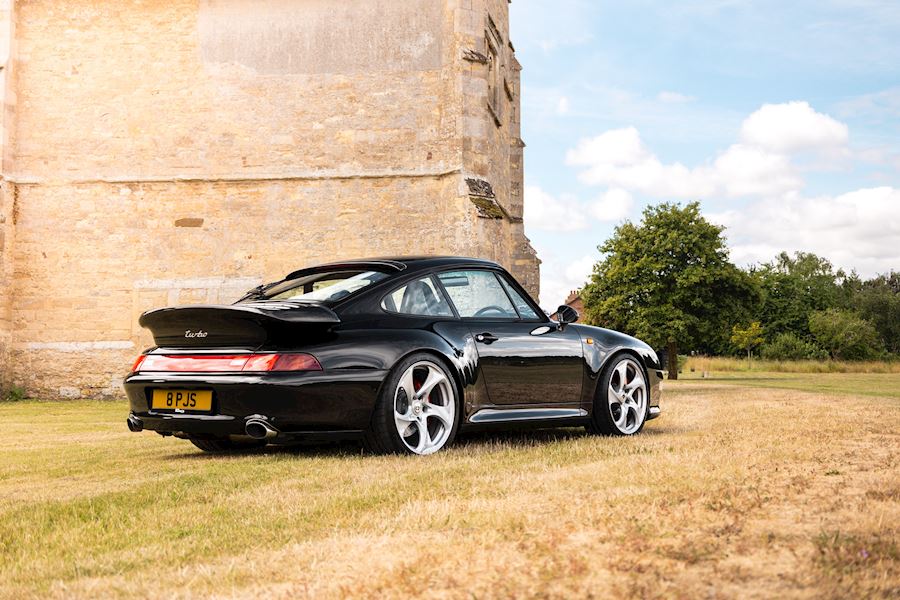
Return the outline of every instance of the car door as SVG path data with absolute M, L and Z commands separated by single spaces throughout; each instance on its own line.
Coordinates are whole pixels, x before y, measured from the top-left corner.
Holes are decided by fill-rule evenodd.
M 561 328 L 537 311 L 536 307 L 502 273 L 490 270 L 465 269 L 438 273 L 438 278 L 459 315 L 468 325 L 476 341 L 480 371 L 486 383 L 491 404 L 500 407 L 580 406 L 584 368 L 580 335 L 572 328 Z

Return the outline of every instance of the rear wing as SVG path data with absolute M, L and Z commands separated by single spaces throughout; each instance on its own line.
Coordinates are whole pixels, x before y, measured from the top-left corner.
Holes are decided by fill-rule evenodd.
M 313 331 L 324 332 L 342 321 L 332 310 L 322 305 L 294 302 L 262 301 L 228 305 L 203 305 L 162 308 L 146 312 L 139 318 L 139 324 L 151 331 L 158 346 L 172 348 L 257 348 L 267 343 L 300 343 Z

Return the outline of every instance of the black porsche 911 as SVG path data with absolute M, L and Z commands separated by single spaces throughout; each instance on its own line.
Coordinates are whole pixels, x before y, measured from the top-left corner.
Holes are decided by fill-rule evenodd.
M 233 305 L 162 308 L 144 313 L 139 323 L 152 331 L 156 345 L 139 356 L 124 384 L 132 409 L 127 421 L 130 431 L 151 430 L 189 440 L 203 451 L 221 452 L 271 443 L 281 444 L 329 438 L 357 438 L 373 452 L 431 454 L 450 444 L 459 431 L 521 422 L 541 426 L 586 426 L 592 433 L 627 436 L 640 432 L 647 420 L 659 416 L 661 365 L 652 348 L 633 337 L 601 328 L 575 324 L 577 311 L 562 305 L 551 320 L 506 270 L 491 261 L 456 257 L 407 257 L 345 261 L 298 270 L 280 281 L 256 287 Z

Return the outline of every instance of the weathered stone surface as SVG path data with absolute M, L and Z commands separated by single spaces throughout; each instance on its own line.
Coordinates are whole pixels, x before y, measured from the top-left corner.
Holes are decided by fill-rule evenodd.
M 372 73 L 386 71 L 422 71 L 439 69 L 442 61 L 442 41 L 447 37 L 443 29 L 448 25 L 441 2 L 433 0 L 307 0 L 200 0 L 198 23 L 201 56 L 206 64 L 234 64 L 264 74 Z
M 277 279 L 304 265 L 343 258 L 395 254 L 463 254 L 495 259 L 509 268 L 536 294 L 538 263 L 521 224 L 522 157 L 519 136 L 518 67 L 509 44 L 507 0 L 146 0 L 126 3 L 109 0 L 19 0 L 0 10 L 3 181 L 0 187 L 0 384 L 17 384 L 42 397 L 118 396 L 120 380 L 136 354 L 152 342 L 136 321 L 143 310 L 170 304 L 231 302 L 257 283 Z M 465 179 L 487 181 L 498 218 L 481 219 Z M 485 31 L 503 38 L 493 65 L 465 60 L 465 48 L 486 54 Z M 490 107 L 487 95 L 500 82 L 501 95 Z

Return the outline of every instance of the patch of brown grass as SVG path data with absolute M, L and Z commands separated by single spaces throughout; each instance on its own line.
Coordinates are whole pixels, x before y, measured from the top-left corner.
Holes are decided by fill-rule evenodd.
M 690 356 L 681 368 L 687 372 L 746 372 L 769 373 L 891 373 L 895 374 L 900 373 L 900 360 L 880 361 L 801 360 L 771 360 L 754 358 L 751 362 L 744 358 L 728 357 Z
M 0 408 L 0 597 L 197 597 L 351 598 L 788 597 L 896 597 L 900 586 L 900 561 L 898 557 L 900 402 L 887 398 L 826 395 L 693 381 L 666 386 L 662 418 L 649 423 L 642 435 L 626 439 L 592 437 L 575 430 L 467 436 L 446 452 L 425 458 L 364 456 L 353 446 L 261 451 L 226 457 L 206 457 L 185 442 L 123 431 L 124 406 L 99 403 L 18 403 Z

